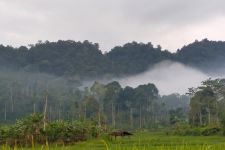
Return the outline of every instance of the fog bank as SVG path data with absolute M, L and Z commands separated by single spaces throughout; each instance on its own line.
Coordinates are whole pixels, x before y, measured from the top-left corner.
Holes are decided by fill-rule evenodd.
M 138 75 L 126 77 L 121 79 L 117 79 L 123 87 L 126 86 L 137 87 L 138 85 L 150 83 L 154 83 L 158 89 L 160 94 L 163 95 L 167 95 L 172 93 L 176 93 L 185 94 L 188 90 L 188 88 L 192 87 L 196 87 L 200 85 L 202 81 L 206 80 L 209 76 L 193 68 L 184 65 L 180 63 L 168 61 L 165 61 L 158 64 L 157 64 L 151 69 L 145 72 Z

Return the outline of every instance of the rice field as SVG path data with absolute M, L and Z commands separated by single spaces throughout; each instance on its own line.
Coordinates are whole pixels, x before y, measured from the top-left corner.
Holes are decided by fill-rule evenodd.
M 225 150 L 225 137 L 221 136 L 174 136 L 166 135 L 162 133 L 136 133 L 134 136 L 130 137 L 120 137 L 116 139 L 110 140 L 107 136 L 103 136 L 97 139 L 90 140 L 85 142 L 76 143 L 75 145 L 69 146 L 50 145 L 48 146 L 38 146 L 31 148 L 22 148 L 18 147 L 10 148 L 5 145 L 2 145 L 1 149 L 6 150 L 14 149 L 15 150 Z
M 87 149 L 96 150 L 225 150 L 225 137 L 221 136 L 211 136 L 207 137 L 201 136 L 168 136 L 164 134 L 156 133 L 139 133 L 130 138 L 125 137 L 110 141 L 111 140 L 105 139 L 100 139 L 77 144 L 72 147 L 68 147 L 68 149 L 81 150 L 89 150 Z

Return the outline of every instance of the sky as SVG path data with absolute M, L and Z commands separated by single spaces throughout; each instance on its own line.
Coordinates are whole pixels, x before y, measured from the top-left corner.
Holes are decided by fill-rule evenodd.
M 134 41 L 147 43 L 151 41 L 154 46 L 160 45 L 165 49 L 174 52 L 178 49 L 196 40 L 200 40 L 206 38 L 210 40 L 220 40 L 225 41 L 225 0 L 137 0 L 0 0 L 0 44 L 11 45 L 16 47 L 35 43 L 39 40 L 45 41 L 46 40 L 52 41 L 63 40 L 72 40 L 79 41 L 88 40 L 94 43 L 99 43 L 101 51 L 108 51 L 114 47 L 125 43 Z

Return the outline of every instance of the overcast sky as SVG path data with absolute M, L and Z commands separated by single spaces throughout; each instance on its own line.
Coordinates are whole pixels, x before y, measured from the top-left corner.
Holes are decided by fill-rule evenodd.
M 192 42 L 196 39 L 200 40 L 206 38 L 213 40 L 225 40 L 225 0 L 0 0 L 0 43 L 7 45 L 17 46 L 35 43 L 39 40 L 44 40 L 55 41 L 59 39 L 65 40 L 69 39 L 77 41 L 89 40 L 100 44 L 101 50 L 108 51 L 116 45 L 122 45 L 128 42 L 134 41 L 143 42 L 152 42 L 155 46 L 159 44 L 165 49 L 172 51 L 176 51 L 176 49 L 180 48 L 184 45 Z

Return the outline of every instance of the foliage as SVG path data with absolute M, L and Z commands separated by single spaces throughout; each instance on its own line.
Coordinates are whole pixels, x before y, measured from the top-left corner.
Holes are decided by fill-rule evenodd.
M 209 41 L 208 39 L 204 39 L 201 41 L 197 41 L 197 39 L 194 43 L 188 44 L 190 45 L 185 46 L 179 50 L 178 50 L 176 54 L 175 54 L 177 61 L 181 62 L 187 65 L 195 67 L 207 72 L 217 72 L 221 70 L 219 69 L 224 67 L 225 52 L 224 54 L 225 44 L 225 42 L 219 41 Z
M 208 71 L 210 67 L 215 70 L 224 67 L 224 61 L 225 55 L 224 51 L 225 47 L 225 42 L 218 41 L 218 42 L 205 39 L 201 41 L 196 41 L 188 45 L 177 51 L 177 53 L 171 53 L 166 50 L 163 51 L 159 45 L 156 49 L 151 43 L 146 43 L 148 44 L 134 42 L 128 43 L 121 46 L 116 46 L 109 52 L 104 54 L 101 52 L 97 43 L 92 43 L 88 41 L 78 42 L 69 40 L 65 41 L 60 40 L 56 42 L 51 42 L 47 41 L 43 42 L 41 41 L 29 47 L 22 46 L 18 48 L 14 48 L 10 46 L 6 46 L 0 45 L 0 66 L 18 70 L 23 70 L 31 72 L 37 72 L 48 73 L 59 76 L 65 76 L 74 77 L 75 81 L 78 82 L 87 78 L 106 77 L 112 77 L 124 75 L 128 75 L 140 73 L 145 71 L 157 63 L 167 60 L 171 60 L 183 63 L 200 69 L 204 71 Z
M 215 127 L 211 128 L 206 128 L 203 132 L 202 130 L 202 135 L 207 136 L 214 135 L 218 134 L 221 130 L 221 128 Z
M 202 86 L 198 87 L 195 91 L 192 90 L 193 93 L 191 94 L 192 96 L 190 103 L 190 108 L 189 119 L 191 124 L 195 126 L 200 126 L 221 125 L 223 126 L 224 115 L 225 98 L 224 100 L 225 90 L 224 83 L 224 79 L 217 79 L 213 80 L 209 79 L 208 80 L 203 82 Z
M 47 118 L 52 121 L 64 119 L 65 120 L 80 120 L 93 119 L 97 120 L 99 125 L 104 128 L 108 127 L 117 128 L 131 128 L 131 129 L 144 127 L 145 128 L 156 128 L 160 126 L 165 126 L 169 124 L 169 111 L 180 106 L 186 113 L 189 100 L 187 96 L 182 96 L 178 95 L 172 96 L 166 96 L 160 97 L 156 86 L 150 83 L 133 88 L 131 87 L 122 87 L 118 82 L 114 81 L 110 83 L 104 84 L 96 81 L 90 87 L 80 88 L 73 84 L 71 84 L 71 80 L 42 74 L 29 74 L 22 72 L 6 72 L 0 74 L 0 101 L 3 105 L 0 105 L 0 112 L 1 116 L 0 121 L 3 123 L 14 123 L 16 119 L 27 115 L 31 113 L 43 113 L 46 97 L 48 101 L 47 106 Z
M 95 135 L 97 129 L 93 130 L 93 126 L 87 126 L 87 124 L 83 122 L 73 121 L 74 122 L 58 120 L 48 124 L 45 135 L 46 134 L 48 138 L 48 141 L 53 142 L 62 141 L 65 143 L 69 143 L 74 142 L 87 140 L 88 137 L 92 135 Z
M 172 135 L 189 136 L 206 136 L 221 135 L 221 131 L 222 131 L 221 127 L 215 127 L 217 126 L 211 127 L 195 127 L 191 126 L 186 123 L 176 123 L 176 125 L 172 128 L 169 130 L 167 132 L 168 136 L 169 134 Z
M 60 142 L 64 144 L 70 144 L 78 141 L 82 141 L 86 140 L 91 137 L 96 137 L 99 132 L 98 131 L 97 125 L 91 121 L 82 122 L 78 121 L 67 121 L 59 120 L 51 122 L 48 122 L 45 131 L 43 126 L 44 124 L 43 119 L 44 119 L 42 114 L 33 114 L 29 116 L 18 120 L 15 124 L 8 126 L 1 126 L 0 131 L 0 143 L 7 143 L 10 145 L 14 145 L 16 144 L 26 146 L 31 146 L 34 142 L 41 144 L 45 143 L 46 140 L 51 143 Z
M 177 124 L 178 123 L 185 122 L 186 120 L 185 119 L 187 118 L 185 112 L 185 110 L 181 108 L 176 108 L 178 109 L 172 110 L 169 111 L 170 115 L 170 119 L 169 117 L 170 121 L 170 124 L 173 125 Z
M 131 42 L 133 43 L 128 43 L 122 46 L 118 46 L 114 48 L 108 53 L 107 52 L 106 56 L 109 60 L 113 62 L 114 71 L 118 74 L 136 74 L 144 71 L 151 67 L 155 64 L 160 62 L 160 61 L 172 59 L 172 55 L 171 53 L 167 51 L 162 51 L 159 47 L 155 49 L 151 43 L 144 44 L 144 43 Z

